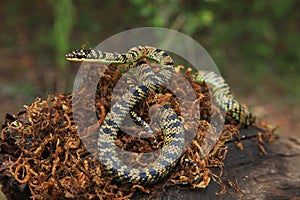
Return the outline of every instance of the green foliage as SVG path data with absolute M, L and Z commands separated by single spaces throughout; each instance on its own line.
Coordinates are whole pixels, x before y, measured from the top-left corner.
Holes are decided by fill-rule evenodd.
M 262 90 L 265 86 L 266 90 L 273 89 L 287 91 L 284 93 L 300 98 L 300 87 L 296 88 L 299 82 L 300 70 L 298 66 L 300 61 L 300 37 L 299 22 L 300 18 L 299 11 L 299 1 L 294 0 L 280 1 L 282 0 L 266 1 L 261 1 L 257 0 L 228 2 L 229 1 L 210 1 L 206 0 L 198 1 L 188 1 L 170 0 L 166 1 L 158 0 L 151 1 L 141 0 L 131 0 L 135 10 L 154 26 L 163 26 L 169 28 L 173 28 L 191 35 L 207 48 L 221 70 L 229 69 L 229 73 L 233 70 L 238 71 L 242 75 L 239 81 L 247 81 L 244 85 L 249 88 Z M 253 85 L 259 85 L 262 87 L 253 87 Z
M 147 26 L 156 26 L 174 29 L 190 35 L 206 48 L 222 72 L 239 74 L 239 83 L 243 82 L 243 87 L 253 89 L 258 86 L 280 91 L 284 91 L 290 95 L 294 95 L 300 98 L 299 78 L 300 70 L 298 66 L 300 62 L 300 30 L 299 26 L 300 16 L 299 12 L 300 1 L 294 0 L 281 0 L 265 1 L 259 0 L 239 1 L 205 0 L 127 0 L 123 1 L 113 0 L 102 1 L 92 0 L 88 1 L 82 0 L 57 0 L 41 1 L 35 0 L 30 3 L 15 0 L 11 0 L 1 4 L 0 11 L 3 13 L 0 36 L 2 46 L 16 46 L 27 47 L 37 58 L 54 65 L 53 60 L 62 71 L 65 65 L 65 53 L 74 48 L 79 48 L 86 40 L 91 48 L 108 37 L 121 31 L 133 28 Z M 72 43 L 68 43 L 72 37 Z M 56 55 L 54 60 L 52 54 Z
M 170 28 L 182 31 L 192 36 L 196 31 L 198 29 L 205 26 L 209 26 L 212 22 L 214 17 L 214 13 L 207 7 L 201 5 L 207 5 L 207 1 L 200 1 L 197 3 L 195 2 L 199 9 L 195 10 L 193 6 L 193 2 L 190 4 L 183 1 L 177 0 L 155 0 L 151 1 L 143 0 L 131 0 L 131 2 L 134 6 L 130 10 L 135 13 L 138 12 L 138 15 L 148 21 L 151 26 L 163 27 Z
M 56 51 L 56 60 L 57 66 L 62 68 L 64 67 L 66 63 L 65 58 L 63 55 L 69 50 L 69 39 L 73 24 L 73 4 L 72 0 L 53 0 L 54 20 L 53 31 L 54 47 Z

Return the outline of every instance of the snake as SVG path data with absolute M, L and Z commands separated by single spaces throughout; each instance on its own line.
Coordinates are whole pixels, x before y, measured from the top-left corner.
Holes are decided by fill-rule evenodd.
M 123 121 L 127 114 L 131 112 L 130 116 L 135 116 L 136 120 L 143 121 L 134 113 L 132 113 L 133 108 L 141 101 L 147 97 L 149 93 L 156 90 L 170 79 L 174 71 L 174 62 L 171 56 L 161 49 L 149 46 L 138 46 L 131 48 L 127 53 L 113 53 L 90 49 L 79 49 L 66 54 L 66 59 L 72 62 L 92 62 L 113 64 L 137 63 L 134 65 L 128 65 L 135 69 L 134 73 L 138 80 L 138 85 L 131 88 L 112 106 L 101 125 L 97 142 L 98 158 L 105 168 L 105 171 L 112 175 L 115 180 L 125 183 L 146 185 L 154 183 L 168 175 L 175 166 L 177 162 L 183 153 L 184 137 L 184 131 L 183 126 L 177 115 L 170 104 L 166 103 L 161 107 L 159 117 L 159 125 L 162 131 L 164 139 L 160 154 L 157 159 L 146 167 L 131 167 L 125 164 L 119 157 L 119 148 L 116 146 L 117 134 Z M 199 71 L 193 76 L 193 80 L 197 82 L 204 82 L 213 85 L 213 96 L 222 109 L 226 111 L 230 111 L 233 118 L 237 120 L 238 122 L 247 126 L 254 122 L 255 118 L 249 110 L 237 101 L 231 93 L 228 85 L 222 77 L 212 72 L 206 71 Z M 154 73 L 152 69 L 142 58 L 146 58 L 154 61 L 161 65 L 160 72 Z
M 243 125 L 248 126 L 252 124 L 255 121 L 256 117 L 249 111 L 247 107 L 239 102 L 233 95 L 231 91 L 229 86 L 224 79 L 224 78 L 215 73 L 216 72 L 208 71 L 201 70 L 199 71 L 193 75 L 193 80 L 196 82 L 202 82 L 210 84 L 212 87 L 211 86 L 212 91 L 210 95 L 215 99 L 217 103 L 220 107 L 226 111 L 230 112 L 232 117 L 238 122 Z

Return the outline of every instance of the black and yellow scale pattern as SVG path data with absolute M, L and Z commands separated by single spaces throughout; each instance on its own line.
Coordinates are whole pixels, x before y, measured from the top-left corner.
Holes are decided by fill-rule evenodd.
M 154 47 L 146 46 L 139 46 L 130 49 L 127 53 L 121 54 L 86 49 L 76 50 L 67 54 L 66 59 L 70 61 L 84 62 L 94 62 L 123 64 L 124 63 L 137 63 L 131 68 L 136 68 L 135 75 L 138 79 L 139 85 L 132 88 L 119 99 L 112 107 L 109 113 L 107 114 L 99 132 L 98 147 L 98 152 L 99 160 L 112 175 L 117 180 L 133 184 L 150 184 L 155 182 L 166 176 L 175 165 L 183 153 L 184 137 L 184 130 L 181 122 L 176 114 L 169 104 L 162 106 L 160 114 L 160 126 L 163 132 L 164 138 L 164 143 L 159 156 L 151 165 L 146 168 L 132 168 L 124 164 L 118 157 L 118 149 L 115 144 L 117 137 L 117 133 L 126 115 L 132 112 L 133 107 L 143 99 L 147 97 L 150 92 L 156 90 L 171 78 L 174 71 L 174 66 L 173 59 L 163 51 Z M 194 81 L 204 81 L 211 84 L 215 87 L 213 96 L 223 109 L 227 111 L 232 111 L 232 116 L 241 123 L 247 125 L 251 124 L 254 120 L 253 115 L 237 101 L 233 97 L 230 92 L 229 86 L 225 82 L 223 78 L 209 72 L 202 71 L 195 74 Z M 149 65 L 142 61 L 138 61 L 144 57 L 153 60 L 162 65 L 161 69 L 158 73 L 154 73 Z M 129 114 L 138 120 L 143 121 L 134 113 Z
M 238 100 L 235 99 L 230 90 L 229 86 L 222 77 L 215 73 L 210 71 L 199 71 L 194 75 L 193 80 L 196 82 L 204 82 L 211 85 L 212 91 L 211 97 L 212 96 L 213 97 L 220 107 L 226 111 L 230 111 L 232 117 L 236 120 L 242 124 L 247 126 L 252 124 L 255 120 L 255 116 L 250 112 L 246 106 L 241 104 Z

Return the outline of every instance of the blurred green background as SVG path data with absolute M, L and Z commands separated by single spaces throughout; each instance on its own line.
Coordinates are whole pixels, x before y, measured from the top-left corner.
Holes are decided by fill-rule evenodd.
M 71 92 L 78 67 L 71 65 L 65 61 L 64 54 L 71 50 L 79 48 L 87 41 L 87 47 L 93 47 L 109 37 L 122 31 L 138 27 L 153 26 L 169 28 L 182 32 L 194 38 L 207 50 L 230 85 L 234 94 L 245 103 L 264 121 L 280 126 L 280 133 L 290 135 L 300 135 L 299 127 L 300 114 L 300 71 L 299 67 L 300 55 L 300 1 L 294 0 L 260 0 L 238 1 L 210 0 L 126 0 L 122 1 L 112 0 L 101 1 L 93 0 L 47 0 L 43 1 L 35 0 L 30 1 L 2 0 L 0 4 L 0 20 L 1 24 L 0 39 L 0 95 L 1 99 L 0 112 L 0 120 L 2 124 L 4 114 L 8 112 L 14 114 L 25 104 L 31 104 L 36 97 L 46 98 L 50 94 Z

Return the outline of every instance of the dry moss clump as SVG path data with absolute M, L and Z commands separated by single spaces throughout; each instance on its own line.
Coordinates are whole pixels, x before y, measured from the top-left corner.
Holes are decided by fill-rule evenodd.
M 195 104 L 200 104 L 201 119 L 195 123 L 186 124 L 184 128 L 187 130 L 197 127 L 197 134 L 172 173 L 155 186 L 125 185 L 114 182 L 110 176 L 105 173 L 101 164 L 97 162 L 95 154 L 85 147 L 88 145 L 95 146 L 97 142 L 97 131 L 101 125 L 111 105 L 111 95 L 114 87 L 121 76 L 115 66 L 111 66 L 104 73 L 98 85 L 95 105 L 89 105 L 90 102 L 72 102 L 72 95 L 57 95 L 46 100 L 37 99 L 30 106 L 26 106 L 16 117 L 8 115 L 1 134 L 1 144 L 15 149 L 10 159 L 7 170 L 15 181 L 29 188 L 31 199 L 63 199 L 67 198 L 100 199 L 112 199 L 116 198 L 129 199 L 138 191 L 155 194 L 158 190 L 167 186 L 182 184 L 188 185 L 192 188 L 205 188 L 212 180 L 223 186 L 221 180 L 223 165 L 227 150 L 225 143 L 238 135 L 239 131 L 233 120 L 228 118 L 228 122 L 234 123 L 225 125 L 220 137 L 210 123 L 213 113 L 220 113 L 218 109 L 211 105 L 210 97 L 206 86 L 192 81 L 188 70 L 184 75 L 191 84 L 198 98 Z M 135 111 L 147 121 L 149 120 L 149 109 L 152 105 L 159 104 L 169 101 L 178 115 L 182 114 L 177 101 L 172 92 L 165 88 L 161 88 L 161 96 L 151 95 L 135 107 Z M 153 140 L 130 136 L 120 131 L 119 137 L 117 141 L 118 146 L 129 151 L 142 152 L 153 152 Z M 76 116 L 85 125 L 81 132 L 85 134 L 79 137 L 76 124 L 74 122 L 72 106 L 87 112 L 96 113 L 98 118 L 98 123 L 94 124 L 87 116 Z M 84 81 L 95 81 L 99 76 L 101 68 L 90 65 L 85 70 L 91 70 L 91 76 Z M 211 151 L 207 153 L 205 147 L 213 143 L 217 137 L 219 139 Z M 86 97 L 94 97 L 86 91 L 86 87 L 77 91 Z M 159 147 L 163 142 L 161 132 L 158 136 Z M 181 83 L 177 82 L 174 88 L 182 88 Z M 187 112 L 193 112 L 195 108 L 191 107 Z M 192 162 L 186 162 L 187 158 Z M 81 139 L 85 140 L 84 144 Z

